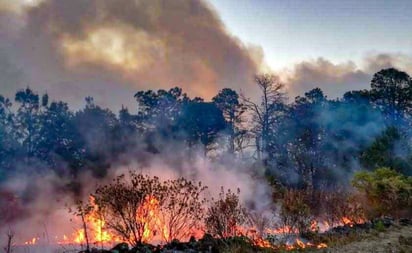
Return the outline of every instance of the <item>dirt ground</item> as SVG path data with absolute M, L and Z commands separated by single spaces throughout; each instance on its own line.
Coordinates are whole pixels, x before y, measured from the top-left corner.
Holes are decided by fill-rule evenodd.
M 380 232 L 374 231 L 364 236 L 358 241 L 354 241 L 342 246 L 335 246 L 321 251 L 319 252 L 332 253 L 361 253 L 365 252 L 378 253 L 412 253 L 412 226 L 401 226 L 397 227 L 391 227 L 384 231 Z

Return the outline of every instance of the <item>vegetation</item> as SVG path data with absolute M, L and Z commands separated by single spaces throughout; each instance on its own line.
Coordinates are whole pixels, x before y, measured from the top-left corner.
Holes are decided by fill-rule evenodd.
M 95 104 L 92 97 L 85 97 L 85 107 L 73 112 L 64 101 L 52 101 L 47 94 L 40 95 L 28 87 L 15 93 L 14 105 L 10 99 L 0 95 L 0 184 L 18 175 L 46 174 L 51 173 L 63 179 L 59 190 L 70 190 L 77 196 L 81 195 L 80 178 L 85 172 L 99 178 L 105 177 L 112 168 L 120 164 L 129 165 L 136 162 L 144 164 L 152 157 L 169 155 L 172 149 L 175 161 L 192 161 L 200 154 L 218 161 L 237 159 L 249 165 L 253 177 L 266 177 L 273 188 L 273 203 L 277 203 L 282 226 L 293 232 L 305 233 L 315 230 L 314 217 L 323 219 L 333 226 L 349 222 L 354 224 L 364 219 L 388 215 L 399 217 L 411 216 L 412 176 L 412 79 L 407 73 L 392 68 L 379 71 L 373 76 L 370 90 L 348 91 L 342 98 L 328 99 L 320 88 L 312 89 L 288 103 L 283 84 L 274 76 L 265 74 L 256 76 L 255 83 L 262 96 L 256 101 L 231 89 L 223 89 L 207 103 L 201 98 L 191 98 L 178 87 L 167 90 L 137 91 L 135 95 L 137 113 L 131 113 L 126 107 L 116 113 Z M 100 186 L 93 195 L 107 227 L 135 246 L 154 236 L 160 236 L 166 242 L 189 236 L 190 228 L 194 228 L 203 221 L 208 232 L 219 238 L 237 237 L 243 224 L 251 221 L 262 234 L 268 218 L 248 213 L 235 192 L 222 190 L 218 198 L 206 206 L 202 194 L 205 189 L 202 185 L 183 178 L 167 181 L 132 172 L 127 176 L 120 176 L 108 185 Z M 90 209 L 80 204 L 76 213 L 83 219 Z M 19 197 L 30 200 L 33 192 L 29 185 Z M 6 224 L 11 218 L 2 215 L 0 225 Z M 349 184 L 354 171 L 358 171 L 351 182 L 356 191 Z M 158 227 L 156 219 L 161 219 L 162 226 Z M 148 231 L 147 226 L 155 226 L 155 230 Z M 155 217 L 150 210 L 159 211 Z
M 229 190 L 225 193 L 223 187 L 219 195 L 219 199 L 213 201 L 208 209 L 206 214 L 205 223 L 206 231 L 212 235 L 219 238 L 223 238 L 234 237 L 242 234 L 242 227 L 247 221 L 247 212 L 245 208 L 241 205 L 238 195 Z
M 272 75 L 257 75 L 255 81 L 262 94 L 261 100 L 255 101 L 230 89 L 223 89 L 209 103 L 200 98 L 191 98 L 178 87 L 169 90 L 139 91 L 135 94 L 137 113 L 132 115 L 127 108 L 122 108 L 118 114 L 95 104 L 92 97 L 86 97 L 86 105 L 82 110 L 72 111 L 63 101 L 52 101 L 47 94 L 41 95 L 29 88 L 17 92 L 13 104 L 11 99 L 0 95 L 0 180 L 5 180 L 21 170 L 33 173 L 52 171 L 58 175 L 74 181 L 81 172 L 90 171 L 97 177 L 103 177 L 112 166 L 118 162 L 129 163 L 135 160 L 145 160 L 144 153 L 161 154 L 168 151 L 169 145 L 185 147 L 188 160 L 193 156 L 193 147 L 202 148 L 206 155 L 219 154 L 223 156 L 228 154 L 255 162 L 255 168 L 262 168 L 266 175 L 274 177 L 286 187 L 319 189 L 347 185 L 348 180 L 340 180 L 342 175 L 348 174 L 355 168 L 358 160 L 365 169 L 371 170 L 385 166 L 412 176 L 412 159 L 410 126 L 411 122 L 412 82 L 407 73 L 394 69 L 385 69 L 374 74 L 370 90 L 348 91 L 341 99 L 329 100 L 319 88 L 312 89 L 288 104 L 282 83 Z
M 372 172 L 363 171 L 356 173 L 352 182 L 355 187 L 365 195 L 366 199 L 365 208 L 367 208 L 370 218 L 386 215 L 390 215 L 398 217 L 409 215 L 411 215 L 412 205 L 412 177 L 407 177 L 388 168 L 380 168 Z
M 182 178 L 174 180 L 164 181 L 160 181 L 159 178 L 130 172 L 127 178 L 123 175 L 116 178 L 112 183 L 99 187 L 93 196 L 98 207 L 98 213 L 105 221 L 106 227 L 116 233 L 119 237 L 133 245 L 138 245 L 148 241 L 160 233 L 160 239 L 166 242 L 170 242 L 174 239 L 179 238 L 188 238 L 191 234 L 198 226 L 204 212 L 203 209 L 204 199 L 201 198 L 200 193 L 206 188 Z

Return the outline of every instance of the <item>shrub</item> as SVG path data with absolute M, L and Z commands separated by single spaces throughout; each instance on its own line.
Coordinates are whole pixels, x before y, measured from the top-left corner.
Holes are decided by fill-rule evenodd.
M 280 211 L 280 215 L 282 226 L 286 229 L 285 233 L 294 233 L 296 232 L 301 233 L 305 233 L 310 231 L 311 226 L 311 222 L 313 219 L 310 209 L 306 199 L 307 195 L 304 191 L 291 189 L 287 191 L 284 195 Z
M 123 175 L 118 177 L 110 184 L 99 187 L 94 194 L 95 202 L 99 208 L 99 212 L 105 221 L 105 226 L 133 245 L 137 245 L 150 240 L 154 238 L 169 242 L 175 239 L 187 239 L 196 227 L 197 228 L 203 217 L 204 210 L 203 208 L 205 200 L 200 198 L 201 192 L 206 188 L 201 186 L 201 182 L 197 184 L 183 178 L 165 181 L 160 181 L 159 178 L 130 172 L 128 179 Z
M 387 215 L 398 217 L 404 215 L 411 215 L 412 205 L 412 177 L 407 177 L 395 171 L 388 168 L 380 168 L 372 172 L 363 171 L 356 173 L 352 181 L 353 186 L 359 190 L 366 198 L 365 208 L 368 212 L 369 218 L 372 218 Z
M 212 200 L 212 202 L 206 213 L 205 224 L 207 232 L 217 237 L 222 238 L 233 237 L 238 235 L 242 232 L 241 230 L 241 226 L 244 225 L 247 220 L 247 213 L 245 208 L 240 204 L 239 197 L 239 189 L 236 195 L 230 189 L 226 193 L 222 186 L 219 196 L 219 200 Z

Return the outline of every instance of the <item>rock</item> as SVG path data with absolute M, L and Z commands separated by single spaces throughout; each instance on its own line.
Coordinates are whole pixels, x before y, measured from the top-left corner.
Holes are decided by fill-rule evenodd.
M 111 249 L 111 252 L 116 253 L 127 253 L 129 251 L 129 247 L 127 243 L 120 243 L 118 244 Z

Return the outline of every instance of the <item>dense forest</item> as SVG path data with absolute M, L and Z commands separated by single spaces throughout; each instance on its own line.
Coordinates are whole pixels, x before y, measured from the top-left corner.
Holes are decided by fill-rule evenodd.
M 116 113 L 95 104 L 92 97 L 85 97 L 85 107 L 75 112 L 63 101 L 51 100 L 47 94 L 39 94 L 31 88 L 17 91 L 14 98 L 0 97 L 0 183 L 20 173 L 54 173 L 74 182 L 82 172 L 88 171 L 97 177 L 104 177 L 109 169 L 120 164 L 127 164 L 136 160 L 144 163 L 145 159 L 181 148 L 190 160 L 196 150 L 200 150 L 208 157 L 215 160 L 231 158 L 248 161 L 252 169 L 285 186 L 295 188 L 324 188 L 346 186 L 353 172 L 361 169 L 372 170 L 379 167 L 388 167 L 406 175 L 412 175 L 411 126 L 412 100 L 412 79 L 407 73 L 391 68 L 374 73 L 369 90 L 348 91 L 341 98 L 328 99 L 318 87 L 291 101 L 284 92 L 284 87 L 274 76 L 264 74 L 255 76 L 255 85 L 260 89 L 261 101 L 253 101 L 245 94 L 240 94 L 231 89 L 222 89 L 209 103 L 200 98 L 190 98 L 179 86 L 168 90 L 153 90 L 139 91 L 135 94 L 137 113 L 132 115 L 126 107 Z

